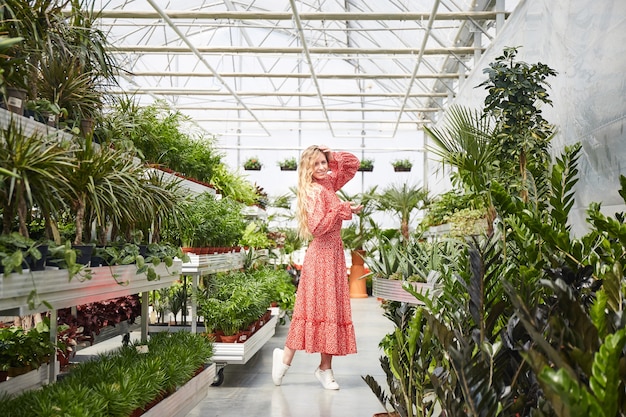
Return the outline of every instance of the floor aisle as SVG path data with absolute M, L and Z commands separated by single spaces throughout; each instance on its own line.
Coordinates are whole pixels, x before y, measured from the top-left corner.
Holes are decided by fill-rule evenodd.
M 335 391 L 324 390 L 313 374 L 319 362 L 319 354 L 307 354 L 303 352 L 297 352 L 291 367 L 281 386 L 277 387 L 272 383 L 271 372 L 272 352 L 274 348 L 283 346 L 288 330 L 288 325 L 278 326 L 274 337 L 251 359 L 244 365 L 227 365 L 224 369 L 224 382 L 219 387 L 211 387 L 205 399 L 189 413 L 188 417 L 368 417 L 384 409 L 361 377 L 368 374 L 374 376 L 381 384 L 385 384 L 384 374 L 379 363 L 380 352 L 378 345 L 383 336 L 393 329 L 393 324 L 383 316 L 383 312 L 379 302 L 373 297 L 351 300 L 357 343 L 358 354 L 334 358 L 333 366 L 336 379 L 342 389 Z

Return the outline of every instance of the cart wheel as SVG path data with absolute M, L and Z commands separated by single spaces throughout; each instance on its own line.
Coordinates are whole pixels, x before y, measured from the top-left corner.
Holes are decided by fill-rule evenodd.
M 212 386 L 219 386 L 223 383 L 224 379 L 224 372 L 223 374 L 224 368 L 220 368 L 217 372 L 216 376 L 213 383 L 212 382 Z

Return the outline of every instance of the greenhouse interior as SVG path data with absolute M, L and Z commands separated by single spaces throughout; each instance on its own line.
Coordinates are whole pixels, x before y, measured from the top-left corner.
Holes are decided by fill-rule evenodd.
M 621 161 L 626 158 L 626 3 L 622 0 L 253 0 L 249 1 L 83 0 L 1 0 L 0 5 L 0 262 L 0 416 L 238 416 L 263 417 L 626 416 L 626 170 Z

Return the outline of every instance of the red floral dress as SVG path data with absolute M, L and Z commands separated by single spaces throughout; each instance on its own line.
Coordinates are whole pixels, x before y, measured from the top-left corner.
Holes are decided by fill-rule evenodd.
M 354 155 L 346 152 L 333 152 L 333 161 L 329 163 L 330 174 L 322 181 L 315 180 L 313 193 L 308 197 L 307 211 L 308 215 L 308 226 L 313 236 L 305 255 L 291 322 L 285 345 L 293 350 L 304 350 L 310 353 L 324 353 L 334 355 L 344 355 L 356 353 L 356 340 L 352 321 L 347 271 L 341 232 L 342 221 L 352 219 L 350 202 L 342 202 L 335 193 L 355 175 L 360 163 Z

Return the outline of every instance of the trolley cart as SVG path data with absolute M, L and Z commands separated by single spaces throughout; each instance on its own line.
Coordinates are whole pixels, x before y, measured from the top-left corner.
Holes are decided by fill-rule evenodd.
M 256 354 L 271 338 L 275 334 L 277 319 L 277 315 L 272 315 L 270 319 L 257 331 L 247 340 L 243 343 L 224 343 L 218 342 L 214 343 L 214 351 L 212 360 L 216 365 L 217 371 L 213 386 L 218 386 L 222 384 L 224 380 L 224 367 L 228 364 L 244 364 Z

